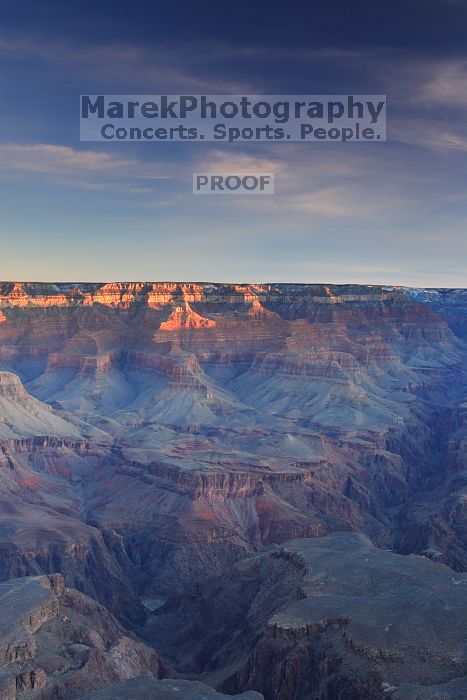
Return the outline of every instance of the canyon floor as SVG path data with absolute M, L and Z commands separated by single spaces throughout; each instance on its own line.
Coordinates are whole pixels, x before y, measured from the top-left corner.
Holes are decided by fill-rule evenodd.
M 340 285 L 163 283 L 57 284 L 0 282 L 0 697 L 4 700 L 167 698 L 266 700 L 434 700 L 467 698 L 467 290 Z

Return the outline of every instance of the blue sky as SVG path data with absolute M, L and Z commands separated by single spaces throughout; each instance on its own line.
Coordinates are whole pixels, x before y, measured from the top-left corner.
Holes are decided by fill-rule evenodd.
M 0 279 L 43 280 L 172 280 L 358 282 L 428 286 L 466 286 L 467 246 L 467 3 L 462 0 L 407 0 L 290 2 L 286 4 L 181 2 L 161 5 L 151 2 L 18 1 L 0 3 Z M 174 143 L 80 143 L 79 138 L 79 94 L 163 94 L 388 94 L 388 142 L 375 144 L 285 143 L 260 144 Z M 192 171 L 274 171 L 276 176 L 276 195 L 268 197 L 194 197 L 191 190 Z

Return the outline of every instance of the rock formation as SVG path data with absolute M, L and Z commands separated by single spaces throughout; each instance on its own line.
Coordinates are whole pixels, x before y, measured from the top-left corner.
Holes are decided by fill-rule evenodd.
M 109 612 L 94 600 L 72 589 L 65 588 L 62 575 L 55 575 L 19 578 L 0 584 L 0 697 L 4 700 L 32 697 L 44 700 L 51 698 L 70 700 L 81 697 L 85 691 L 139 676 L 143 673 L 152 678 L 162 678 L 174 674 L 155 652 L 122 628 Z
M 266 698 L 294 699 L 350 698 L 373 699 L 414 697 L 439 686 L 440 697 L 450 697 L 448 688 L 458 686 L 467 691 L 467 650 L 465 639 L 467 573 L 457 574 L 447 567 L 419 556 L 401 556 L 375 547 L 363 536 L 352 533 L 335 533 L 322 538 L 295 540 L 241 561 L 223 576 L 187 591 L 185 595 L 169 601 L 154 614 L 143 633 L 187 674 L 197 674 L 227 691 L 252 688 L 261 691 Z
M 155 283 L 76 284 L 0 283 L 0 580 L 61 573 L 67 587 L 76 589 L 105 606 L 127 629 L 144 630 L 149 615 L 169 598 L 183 601 L 187 590 L 215 581 L 239 561 L 292 539 L 321 537 L 336 531 L 354 531 L 367 535 L 376 546 L 406 555 L 420 554 L 459 573 L 467 569 L 467 533 L 465 513 L 467 426 L 467 296 L 465 290 L 428 290 L 357 285 L 338 285 Z M 269 688 L 264 697 L 276 698 Z

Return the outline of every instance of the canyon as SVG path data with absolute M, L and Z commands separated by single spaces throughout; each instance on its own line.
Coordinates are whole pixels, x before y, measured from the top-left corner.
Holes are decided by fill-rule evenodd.
M 459 698 L 467 696 L 466 621 L 467 524 L 467 290 L 312 284 L 130 283 L 4 283 L 0 287 L 0 593 L 13 612 L 0 614 L 0 649 L 9 649 L 1 665 L 0 698 L 221 698 L 234 694 L 243 700 L 318 700 Z M 14 615 L 44 620 L 18 628 Z M 23 609 L 26 590 L 36 614 Z

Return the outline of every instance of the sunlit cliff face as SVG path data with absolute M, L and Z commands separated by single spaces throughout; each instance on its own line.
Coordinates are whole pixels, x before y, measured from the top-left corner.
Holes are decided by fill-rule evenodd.
M 96 283 L 85 284 L 11 283 L 0 283 L 0 306 L 36 306 L 40 307 L 69 305 L 73 304 L 88 306 L 96 303 L 124 308 L 137 302 L 145 301 L 148 306 L 171 303 L 181 299 L 186 302 L 219 301 L 245 303 L 254 303 L 263 298 L 271 301 L 290 298 L 295 295 L 300 294 L 302 300 L 309 300 L 315 303 L 339 303 L 343 294 L 347 301 L 386 300 L 397 297 L 400 291 L 394 288 L 370 287 L 351 285 L 332 288 L 327 285 L 239 285 L 184 283 L 110 283 L 101 285 Z

